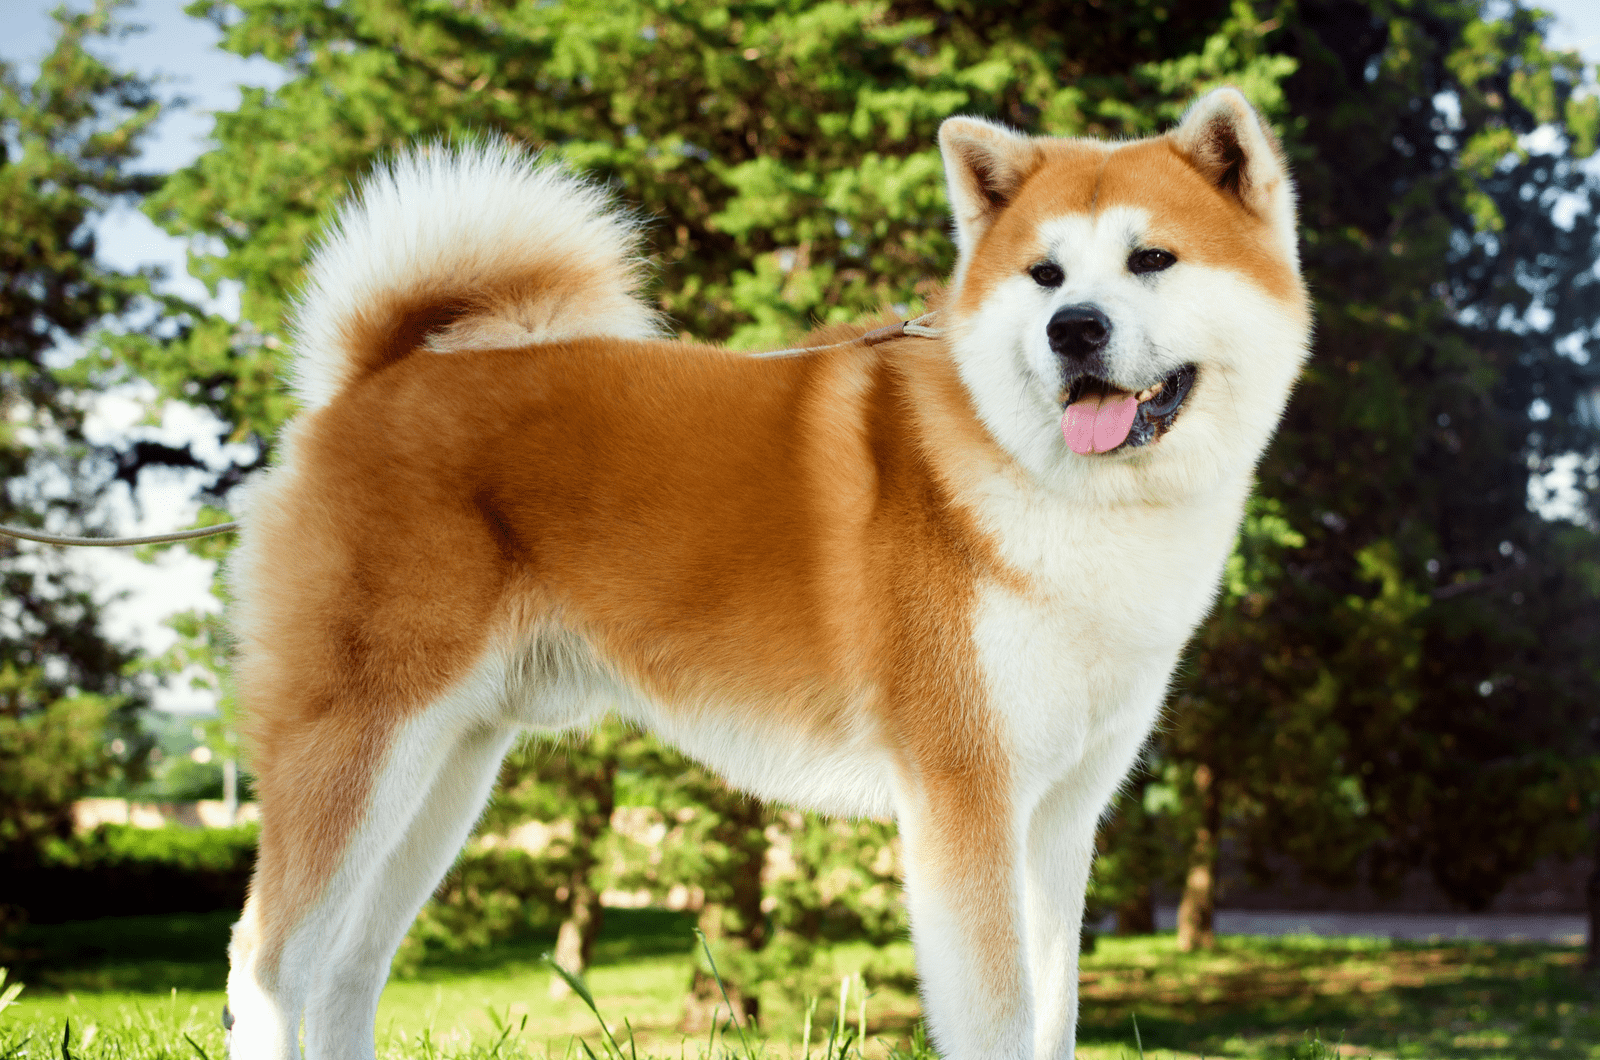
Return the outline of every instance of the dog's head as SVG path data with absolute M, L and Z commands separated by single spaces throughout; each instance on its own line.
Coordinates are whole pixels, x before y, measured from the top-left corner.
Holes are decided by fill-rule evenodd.
M 1129 489 L 1203 489 L 1221 474 L 1252 466 L 1271 435 L 1305 355 L 1309 336 L 1309 305 L 1298 269 L 1293 189 L 1276 141 L 1240 93 L 1223 88 L 1207 95 L 1165 136 L 1125 143 L 1025 137 L 983 120 L 952 117 L 939 130 L 960 257 L 944 315 L 961 372 L 983 422 L 1003 447 L 1045 484 L 1107 496 L 1125 496 Z

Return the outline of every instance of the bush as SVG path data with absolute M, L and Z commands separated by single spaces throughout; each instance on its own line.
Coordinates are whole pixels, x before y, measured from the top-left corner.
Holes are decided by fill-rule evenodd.
M 431 958 L 479 949 L 501 940 L 538 931 L 554 932 L 565 912 L 563 886 L 567 877 L 560 862 L 513 847 L 487 847 L 473 842 L 468 847 L 409 930 L 393 962 L 393 971 L 399 976 L 412 976 Z
M 791 812 L 784 815 L 793 867 L 773 880 L 766 892 L 779 927 L 814 941 L 865 940 L 878 947 L 905 938 L 910 932 L 898 877 L 900 855 L 897 829 L 893 823 L 873 820 L 841 820 Z
M 240 909 L 254 864 L 259 829 L 252 824 L 228 829 L 140 828 L 123 825 L 103 825 L 84 835 L 45 841 L 32 863 L 21 866 L 5 884 L 5 901 L 22 909 L 31 923 L 55 923 L 103 917 Z

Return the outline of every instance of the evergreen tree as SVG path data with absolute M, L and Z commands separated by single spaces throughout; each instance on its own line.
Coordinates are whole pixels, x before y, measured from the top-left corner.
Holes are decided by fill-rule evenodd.
M 118 467 L 111 454 L 91 448 L 83 434 L 87 399 L 81 374 L 61 368 L 72 343 L 89 339 L 102 322 L 125 313 L 148 294 L 150 276 L 117 273 L 96 262 L 93 221 L 116 201 L 136 200 L 159 183 L 127 169 L 159 107 L 146 83 L 111 69 L 87 50 L 91 42 L 114 31 L 113 8 L 103 1 L 88 13 L 57 12 L 58 39 L 32 84 L 21 84 L 11 67 L 0 65 L 0 195 L 7 205 L 0 217 L 0 465 L 0 522 L 71 529 L 94 524 L 93 504 Z M 63 563 L 59 551 L 7 541 L 0 546 L 0 875 L 25 870 L 42 840 L 69 830 L 71 799 L 139 759 L 133 716 L 143 704 L 142 691 L 125 673 L 132 653 L 105 637 L 89 586 Z M 120 756 L 108 745 L 120 736 Z
M 1595 483 L 1600 437 L 1581 405 L 1598 381 L 1586 344 L 1600 314 L 1594 189 L 1576 163 L 1594 152 L 1598 101 L 1576 92 L 1583 70 L 1576 56 L 1548 50 L 1536 12 L 1458 4 L 1305 0 L 1286 7 L 1266 46 L 1296 63 L 1284 84 L 1288 141 L 1300 189 L 1305 267 L 1319 318 L 1314 358 L 1260 475 L 1261 501 L 1285 523 L 1270 555 L 1246 551 L 1253 584 L 1233 593 L 1198 641 L 1164 750 L 1192 777 L 1206 773 L 1250 850 L 1288 853 L 1317 878 L 1350 882 L 1361 868 L 1380 886 L 1423 864 L 1452 898 L 1478 909 L 1541 854 L 1576 851 L 1594 796 L 1595 757 L 1582 738 L 1597 694 Z M 1565 458 L 1585 467 L 1571 521 L 1546 521 L 1528 507 L 1542 475 Z M 1194 844 L 1194 868 L 1215 860 L 1214 812 Z M 1185 904 L 1204 908 L 1214 897 L 1190 887 Z

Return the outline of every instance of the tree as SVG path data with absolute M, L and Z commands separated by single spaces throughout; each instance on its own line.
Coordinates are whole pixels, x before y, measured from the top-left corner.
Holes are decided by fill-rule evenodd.
M 553 957 L 564 970 L 580 977 L 587 969 L 605 916 L 599 898 L 610 867 L 605 864 L 618 768 L 624 763 L 637 767 L 660 753 L 652 741 L 613 722 L 589 734 L 569 734 L 556 741 L 529 739 L 516 745 L 501 764 L 496 793 L 478 826 L 479 839 L 470 844 L 402 945 L 396 964 L 402 972 L 413 973 L 431 952 L 459 953 L 504 938 L 555 928 L 558 937 Z M 518 833 L 531 822 L 537 822 L 541 842 L 533 849 Z M 551 976 L 551 997 L 564 997 L 570 991 L 562 977 Z
M 277 90 L 247 90 L 238 111 L 217 116 L 217 148 L 171 179 L 149 209 L 173 233 L 213 238 L 221 252 L 195 256 L 193 270 L 209 283 L 231 278 L 244 284 L 242 322 L 201 319 L 177 342 L 130 352 L 131 364 L 173 394 L 209 405 L 239 438 L 270 439 L 288 411 L 281 383 L 285 317 L 308 246 L 347 187 L 385 153 L 429 136 L 501 135 L 542 148 L 615 187 L 650 220 L 651 249 L 662 267 L 656 299 L 674 321 L 699 338 L 744 344 L 784 341 L 815 320 L 851 319 L 918 302 L 917 284 L 943 275 L 952 262 L 934 133 L 943 117 L 958 110 L 1000 116 L 1034 130 L 1102 135 L 1149 131 L 1174 117 L 1197 88 L 1232 80 L 1270 92 L 1279 62 L 1254 46 L 1256 20 L 1246 11 L 1226 21 L 1222 49 L 1207 41 L 1230 12 L 1219 2 L 1186 5 L 1175 15 L 1154 0 L 1125 4 L 1112 19 L 1085 2 L 1040 4 L 1020 13 L 982 4 L 771 0 L 731 5 L 699 0 L 676 3 L 433 6 L 390 0 L 309 3 L 298 0 L 212 0 L 196 6 L 225 30 L 225 48 L 282 62 L 292 77 Z M 1069 43 L 1057 30 L 1063 23 L 1078 26 Z
M 603 845 L 616 804 L 616 781 L 619 768 L 649 766 L 660 753 L 653 741 L 614 722 L 584 736 L 565 737 L 554 746 L 531 740 L 518 747 L 502 765 L 499 790 L 482 826 L 507 828 L 529 819 L 570 823 L 571 836 L 562 836 L 554 849 L 546 852 L 547 869 L 557 882 L 554 896 L 562 911 L 553 959 L 567 972 L 580 977 L 591 963 L 594 944 L 604 924 L 604 910 L 600 902 Z M 570 991 L 562 977 L 552 976 L 551 996 L 563 997 Z
M 1543 853 L 1576 851 L 1593 797 L 1594 755 L 1582 740 L 1597 690 L 1594 473 L 1576 485 L 1567 520 L 1547 521 L 1528 506 L 1544 475 L 1563 459 L 1594 468 L 1600 439 L 1580 403 L 1597 381 L 1585 344 L 1600 311 L 1593 188 L 1576 164 L 1595 150 L 1596 100 L 1577 93 L 1582 64 L 1545 47 L 1537 13 L 1479 5 L 1305 0 L 1283 6 L 1265 46 L 1295 63 L 1283 84 L 1287 141 L 1300 189 L 1306 275 L 1318 301 L 1316 354 L 1260 475 L 1260 495 L 1294 536 L 1272 557 L 1244 557 L 1254 585 L 1231 592 L 1196 644 L 1164 752 L 1211 781 L 1193 863 L 1214 865 L 1217 794 L 1259 869 L 1266 851 L 1285 852 L 1322 880 L 1391 882 L 1412 865 L 1426 865 L 1448 895 L 1476 909 Z M 1215 899 L 1198 885 L 1184 895 L 1197 912 Z
M 113 6 L 103 1 L 87 13 L 56 12 L 59 36 L 33 84 L 21 85 L 10 67 L 0 66 L 0 193 L 7 205 L 0 223 L 0 399 L 5 415 L 0 437 L 0 522 L 56 526 L 93 525 L 93 504 L 118 467 L 112 454 L 92 448 L 82 434 L 86 405 L 83 375 L 61 367 L 65 346 L 89 338 L 103 321 L 120 316 L 149 296 L 150 273 L 128 275 L 109 270 L 95 260 L 94 219 L 117 200 L 135 200 L 158 187 L 158 180 L 126 171 L 159 107 L 146 83 L 111 69 L 88 51 L 89 43 L 114 31 Z M 20 871 L 33 860 L 39 841 L 70 828 L 70 801 L 86 788 L 138 763 L 141 743 L 133 724 L 144 694 L 126 672 L 133 653 L 105 637 L 90 589 L 53 551 L 6 542 L 0 554 L 0 873 Z M 123 740 L 120 755 L 107 748 L 113 737 Z

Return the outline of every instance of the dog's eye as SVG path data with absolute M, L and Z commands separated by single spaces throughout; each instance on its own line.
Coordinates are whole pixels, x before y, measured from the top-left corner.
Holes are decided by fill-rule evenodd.
M 1045 261 L 1034 265 L 1029 270 L 1029 275 L 1040 287 L 1053 288 L 1060 286 L 1064 280 L 1064 273 L 1060 266 L 1050 261 Z
M 1133 252 L 1128 259 L 1128 270 L 1137 275 L 1163 271 L 1176 263 L 1177 259 L 1172 253 L 1161 249 L 1146 249 Z

